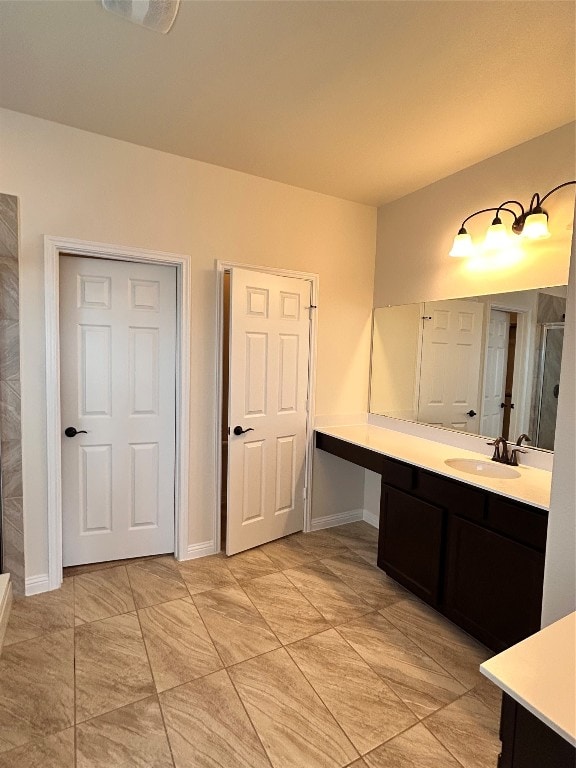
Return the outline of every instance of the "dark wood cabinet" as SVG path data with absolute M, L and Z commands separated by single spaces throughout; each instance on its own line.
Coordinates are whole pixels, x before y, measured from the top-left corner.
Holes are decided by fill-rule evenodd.
M 576 749 L 567 741 L 555 732 L 543 722 L 506 694 L 503 694 L 500 734 L 502 750 L 498 763 L 498 768 L 573 768 L 576 764 Z
M 469 520 L 454 516 L 449 521 L 446 555 L 446 567 L 443 611 L 445 615 L 493 650 L 500 651 L 511 646 L 540 629 L 540 622 L 544 561 L 542 553 Z
M 434 606 L 438 606 L 441 578 L 441 553 L 444 519 L 444 510 L 406 493 L 390 487 L 383 481 L 381 492 L 381 508 L 378 555 L 378 565 L 397 581 L 427 602 Z
M 501 651 L 539 630 L 541 609 L 547 522 L 547 512 L 478 488 L 408 464 L 336 438 L 317 433 L 317 447 L 379 473 L 382 479 L 378 565 L 392 577 L 493 650 Z

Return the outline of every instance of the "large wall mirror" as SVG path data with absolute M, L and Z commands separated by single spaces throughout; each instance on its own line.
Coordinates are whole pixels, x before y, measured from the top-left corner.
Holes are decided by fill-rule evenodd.
M 378 308 L 374 309 L 370 398 L 370 412 L 469 433 L 514 440 L 523 432 L 530 436 L 534 447 L 553 450 L 558 398 L 567 289 L 566 285 L 500 294 Z

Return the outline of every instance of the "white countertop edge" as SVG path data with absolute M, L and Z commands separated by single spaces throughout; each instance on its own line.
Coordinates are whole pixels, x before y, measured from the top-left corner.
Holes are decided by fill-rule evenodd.
M 481 664 L 480 672 L 546 725 L 576 748 L 576 612 L 573 612 Z M 572 686 L 565 694 L 567 680 Z
M 501 479 L 482 477 L 457 470 L 444 464 L 443 461 L 427 463 L 390 449 L 384 450 L 342 433 L 346 429 L 360 428 L 385 433 L 389 436 L 398 436 L 421 445 L 427 444 L 430 451 L 446 450 L 458 457 L 484 461 L 490 460 L 490 456 L 455 447 L 423 438 L 364 423 L 352 425 L 338 425 L 315 428 L 315 431 L 350 443 L 446 477 L 546 511 L 549 511 L 549 505 L 538 501 L 526 494 L 521 493 L 521 486 L 517 486 L 518 490 L 514 492 L 514 485 L 509 491 L 506 486 L 502 488 L 502 482 L 511 483 L 517 482 L 520 478 L 505 481 Z M 551 484 L 551 473 L 546 470 L 523 466 L 518 466 L 521 477 L 533 473 L 539 473 L 546 478 L 546 482 Z
M 479 670 L 485 677 L 498 686 L 501 690 L 507 694 L 528 711 L 549 727 L 556 733 L 567 741 L 576 748 L 576 735 L 568 732 L 529 701 L 524 699 L 513 689 L 508 685 L 500 680 L 492 673 L 481 665 Z

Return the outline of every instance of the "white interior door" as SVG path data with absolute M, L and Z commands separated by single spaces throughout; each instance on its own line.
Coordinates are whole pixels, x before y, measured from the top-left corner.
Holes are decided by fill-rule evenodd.
M 487 335 L 481 426 L 481 435 L 495 438 L 502 435 L 504 412 L 502 405 L 505 401 L 506 377 L 509 339 L 510 317 L 509 313 L 499 310 L 491 309 Z
M 231 274 L 230 338 L 229 433 L 226 554 L 230 555 L 303 529 L 308 385 L 311 282 L 307 280 L 233 268 Z M 235 435 L 235 427 L 245 431 Z
M 478 434 L 479 420 L 479 400 L 483 307 L 482 303 L 462 300 L 448 300 L 425 303 L 422 331 L 422 346 L 418 421 Z
M 176 271 L 174 267 L 66 256 L 61 257 L 60 286 L 63 535 L 63 566 L 170 552 L 174 550 L 175 388 L 176 320 Z M 71 437 L 64 435 L 69 426 L 83 432 Z

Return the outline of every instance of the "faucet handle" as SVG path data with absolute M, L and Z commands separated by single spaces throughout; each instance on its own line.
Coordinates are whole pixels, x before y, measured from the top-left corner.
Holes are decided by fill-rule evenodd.
M 496 440 L 495 441 L 485 443 L 489 446 L 494 446 L 494 451 L 493 455 L 491 459 L 493 461 L 500 462 L 499 444 Z
M 510 460 L 509 464 L 512 466 L 518 466 L 518 462 L 517 455 L 518 453 L 525 454 L 528 452 L 518 447 L 511 449 Z

